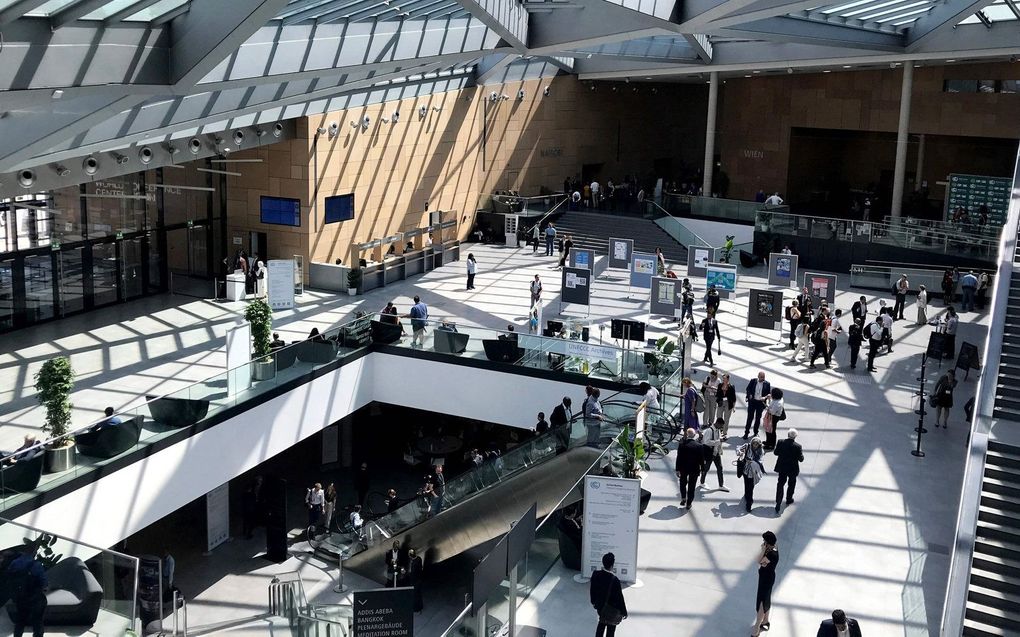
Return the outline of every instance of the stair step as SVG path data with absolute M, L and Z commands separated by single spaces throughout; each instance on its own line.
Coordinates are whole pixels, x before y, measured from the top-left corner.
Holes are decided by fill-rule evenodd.
M 1007 467 L 1000 467 L 986 464 L 985 471 L 985 478 L 991 478 L 1006 483 L 1020 483 L 1020 471 Z
M 981 503 L 979 506 L 978 520 L 996 526 L 1000 532 L 1015 534 L 1019 543 L 1020 541 L 1020 520 L 1010 512 L 988 507 Z
M 1009 453 L 1020 456 L 1020 446 L 1006 443 L 993 439 L 988 441 L 988 449 L 997 452 Z
M 1016 633 L 1009 629 L 996 626 L 973 620 L 969 618 L 964 618 L 964 626 L 962 634 L 965 637 L 1007 637 L 1014 636 Z
M 965 615 L 965 619 L 970 619 L 987 625 L 1014 631 L 1020 629 L 1020 622 L 1013 613 L 1006 612 L 996 607 L 986 605 L 977 601 L 968 599 Z
M 1000 512 L 1004 515 L 1016 518 L 1018 513 L 1020 513 L 1020 498 L 1004 494 L 988 492 L 983 490 L 980 499 L 980 505 L 981 507 Z M 1020 520 L 1017 520 L 1017 524 L 1020 525 Z
M 986 454 L 986 464 L 1001 467 L 1009 467 L 1015 469 L 1020 469 L 1020 454 L 1004 450 L 990 450 Z
M 1020 599 L 1020 577 L 999 572 L 986 570 L 979 568 L 975 565 L 972 569 L 971 574 L 971 585 L 1004 592 Z
M 985 572 L 1002 574 L 1011 577 L 1020 577 L 1020 560 L 1015 560 L 986 554 L 975 551 L 973 559 L 973 569 L 980 569 Z
M 976 602 L 983 605 L 1001 610 L 1020 625 L 1020 596 L 1002 590 L 976 585 L 972 581 L 968 591 L 968 600 Z
M 986 493 L 998 496 L 1007 496 L 1020 502 L 1020 480 L 1005 480 L 995 477 L 991 477 L 986 473 L 982 483 L 982 490 Z M 1020 473 L 1016 476 L 1020 479 Z
M 978 537 L 984 538 L 995 541 L 1012 550 L 1016 550 L 1020 555 L 1020 529 L 1005 527 L 992 521 L 986 521 L 981 518 L 981 514 L 979 511 L 979 521 L 977 527 L 977 533 Z

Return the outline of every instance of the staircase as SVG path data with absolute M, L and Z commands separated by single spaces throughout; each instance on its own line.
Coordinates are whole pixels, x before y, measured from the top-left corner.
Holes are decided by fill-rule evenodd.
M 963 635 L 969 637 L 1020 635 L 1020 448 L 993 441 L 989 441 L 981 493 L 977 529 L 964 622 Z
M 687 248 L 675 240 L 651 220 L 646 218 L 589 212 L 570 211 L 563 214 L 554 222 L 558 232 L 557 238 L 566 234 L 572 235 L 575 248 L 594 249 L 597 255 L 607 255 L 609 238 L 626 238 L 634 240 L 634 248 L 636 252 L 654 254 L 656 246 L 661 248 L 669 265 L 678 264 L 687 265 Z

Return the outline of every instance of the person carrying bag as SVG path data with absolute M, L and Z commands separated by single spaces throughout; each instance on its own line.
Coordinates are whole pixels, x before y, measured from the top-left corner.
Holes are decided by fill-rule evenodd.
M 615 564 L 615 555 L 610 552 L 602 556 L 603 569 L 592 573 L 590 584 L 590 600 L 598 615 L 598 625 L 595 633 L 596 637 L 614 637 L 616 628 L 628 615 L 620 581 L 612 571 Z

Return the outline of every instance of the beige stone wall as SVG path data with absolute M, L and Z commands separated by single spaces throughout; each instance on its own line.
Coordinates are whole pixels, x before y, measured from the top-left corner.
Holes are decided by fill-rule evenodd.
M 898 122 L 902 69 L 871 70 L 729 79 L 723 88 L 719 123 L 718 148 L 723 167 L 731 178 L 729 197 L 751 199 L 758 188 L 786 190 L 790 156 L 791 129 L 797 127 L 895 133 Z M 1020 138 L 1020 95 L 943 93 L 943 81 L 949 79 L 1020 79 L 1020 64 L 999 63 L 915 68 L 909 133 L 1011 139 Z M 925 180 L 944 179 L 945 175 L 929 175 L 926 170 Z M 912 171 L 915 158 L 908 159 L 908 170 Z

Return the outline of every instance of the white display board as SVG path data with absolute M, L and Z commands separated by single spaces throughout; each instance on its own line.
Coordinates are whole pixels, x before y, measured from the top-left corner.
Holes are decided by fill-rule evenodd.
M 229 330 L 226 335 L 226 362 L 228 398 L 251 387 L 251 374 L 247 365 L 251 360 L 251 328 L 249 323 L 244 322 Z
M 215 548 L 229 539 L 229 483 L 225 483 L 206 494 L 207 534 L 207 551 L 211 551 Z
M 293 308 L 295 303 L 295 277 L 296 265 L 293 260 L 269 260 L 268 265 L 268 303 L 273 310 Z
M 615 573 L 623 583 L 633 583 L 637 581 L 638 530 L 640 506 L 640 480 L 591 475 L 585 477 L 584 490 L 584 513 L 582 543 L 582 563 L 581 574 L 585 577 L 590 577 L 591 573 L 602 568 L 602 556 L 609 552 L 614 553 L 616 560 Z

